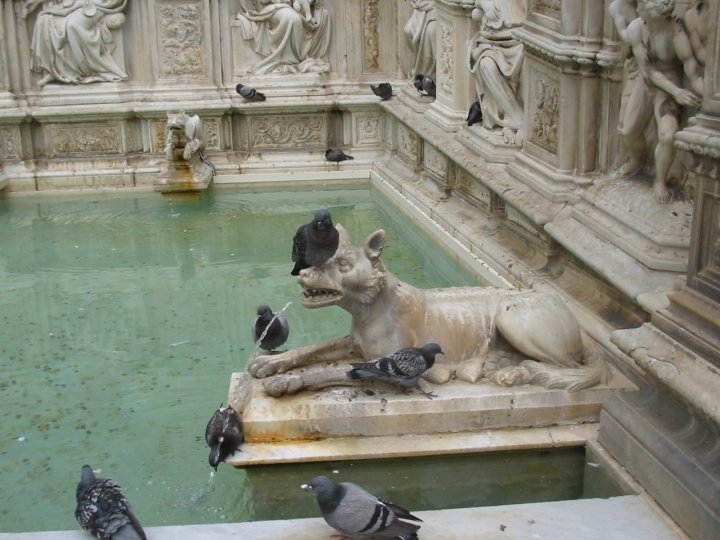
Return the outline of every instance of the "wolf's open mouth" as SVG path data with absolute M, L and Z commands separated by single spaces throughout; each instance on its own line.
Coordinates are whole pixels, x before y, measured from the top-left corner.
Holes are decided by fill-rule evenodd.
M 327 300 L 339 297 L 343 295 L 338 291 L 329 289 L 305 289 L 303 294 L 305 299 L 322 300 Z

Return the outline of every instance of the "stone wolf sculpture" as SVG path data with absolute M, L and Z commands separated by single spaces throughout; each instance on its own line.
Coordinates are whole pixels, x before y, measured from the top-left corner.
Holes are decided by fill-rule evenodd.
M 205 136 L 202 121 L 198 115 L 188 116 L 185 112 L 175 113 L 167 112 L 167 133 L 166 156 L 172 168 L 174 162 L 185 160 L 189 165 L 193 174 L 193 181 L 199 183 L 209 183 L 215 173 L 215 169 L 212 163 L 205 157 Z
M 348 366 L 333 366 L 326 363 L 356 358 L 373 359 L 405 347 L 417 347 L 429 342 L 439 342 L 446 354 L 424 375 L 431 383 L 442 384 L 454 377 L 473 383 L 484 377 L 497 384 L 505 386 L 532 384 L 575 391 L 604 382 L 608 368 L 589 338 L 585 336 L 574 316 L 557 295 L 547 292 L 489 287 L 471 287 L 419 289 L 401 281 L 386 269 L 380 258 L 384 246 L 385 232 L 381 229 L 369 235 L 362 246 L 353 246 L 345 229 L 339 224 L 340 242 L 337 252 L 322 269 L 308 268 L 301 271 L 298 280 L 305 292 L 301 302 L 308 309 L 337 305 L 352 314 L 350 335 L 291 350 L 272 356 L 254 356 L 247 369 L 253 377 L 262 378 L 265 391 L 274 396 L 293 393 L 305 388 L 352 384 L 345 375 Z M 324 362 L 323 367 L 311 368 L 307 366 Z

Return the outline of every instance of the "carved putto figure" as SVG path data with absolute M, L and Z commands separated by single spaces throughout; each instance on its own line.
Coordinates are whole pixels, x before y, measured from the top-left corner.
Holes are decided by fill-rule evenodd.
M 677 33 L 683 29 L 671 18 L 675 5 L 675 0 L 637 0 L 638 17 L 628 25 L 626 34 L 642 76 L 634 86 L 628 102 L 621 132 L 627 141 L 632 160 L 642 163 L 642 156 L 637 153 L 640 145 L 632 143 L 642 138 L 646 120 L 652 115 L 656 123 L 658 139 L 654 153 L 655 161 L 654 196 L 657 202 L 664 204 L 672 200 L 673 194 L 668 185 L 675 155 L 674 138 L 679 129 L 682 116 L 682 107 L 700 107 L 700 97 L 694 91 L 683 88 L 684 64 L 676 49 Z
M 272 72 L 291 73 L 304 73 L 308 72 L 323 73 L 329 71 L 329 65 L 326 60 L 330 41 L 330 24 L 329 13 L 324 9 L 317 6 L 317 0 L 257 0 L 256 8 L 242 6 L 241 11 L 235 16 L 240 24 L 242 39 L 251 42 L 251 47 L 262 59 L 247 70 L 252 73 L 265 74 Z
M 512 30 L 520 26 L 525 18 L 525 0 L 476 0 L 472 16 L 473 20 L 480 21 L 481 25 L 479 32 L 472 38 L 469 53 L 469 67 L 474 76 L 475 84 L 483 118 L 482 125 L 487 130 L 501 129 L 504 142 L 508 144 L 517 144 L 523 141 L 523 106 L 520 87 L 523 56 L 523 45 L 512 36 Z
M 335 225 L 340 235 L 339 246 L 334 256 L 321 267 L 301 270 L 298 280 L 304 290 L 303 307 L 312 308 L 339 306 L 353 316 L 350 335 L 295 349 L 272 356 L 254 356 L 247 369 L 255 378 L 268 378 L 262 383 L 265 391 L 275 396 L 297 392 L 302 389 L 351 384 L 347 375 L 348 365 L 334 365 L 326 363 L 357 359 L 374 360 L 402 348 L 422 346 L 430 342 L 439 343 L 444 354 L 424 376 L 433 383 L 443 384 L 455 377 L 473 383 L 484 377 L 499 385 L 537 384 L 549 388 L 582 389 L 598 384 L 605 379 L 606 367 L 604 361 L 580 328 L 576 319 L 557 295 L 533 290 L 515 290 L 492 287 L 462 287 L 431 289 L 419 289 L 401 281 L 386 269 L 380 258 L 385 243 L 385 232 L 381 229 L 369 235 L 362 246 L 353 246 L 343 226 Z
M 192 181 L 196 183 L 208 184 L 215 172 L 212 163 L 205 157 L 205 136 L 202 121 L 198 115 L 189 116 L 183 112 L 178 113 L 167 113 L 167 133 L 166 156 L 169 163 L 169 170 L 168 181 L 172 181 L 173 177 L 172 172 L 178 162 L 187 162 L 192 172 Z
M 413 9 L 413 13 L 404 26 L 404 32 L 412 48 L 414 55 L 413 65 L 410 72 L 411 78 L 421 73 L 435 80 L 436 74 L 436 35 L 437 19 L 435 6 L 433 0 L 411 0 L 411 5 Z
M 124 68 L 119 65 L 111 54 L 115 47 L 111 31 L 120 28 L 125 22 L 124 10 L 128 0 L 26 0 L 21 12 L 24 19 L 42 5 L 35 22 L 31 45 L 31 69 L 44 74 L 38 83 L 41 86 L 53 81 L 76 84 L 107 81 L 120 81 L 128 78 Z

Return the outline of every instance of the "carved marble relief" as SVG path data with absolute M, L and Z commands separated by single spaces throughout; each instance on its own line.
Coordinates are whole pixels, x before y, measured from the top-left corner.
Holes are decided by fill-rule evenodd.
M 122 152 L 122 130 L 119 124 L 94 124 L 90 125 L 74 124 L 70 125 L 52 125 L 48 127 L 50 156 L 60 156 L 78 154 L 117 154 Z
M 292 2 L 285 0 L 264 0 L 257 3 L 255 9 L 246 7 L 244 3 L 236 16 L 242 39 L 261 59 L 247 68 L 248 73 L 265 74 L 273 72 L 284 73 L 329 73 L 329 65 L 327 61 L 330 39 L 331 23 L 328 10 L 318 6 L 318 0 L 296 0 Z
M 482 113 L 482 127 L 487 130 L 499 132 L 506 144 L 519 144 L 524 138 L 524 121 L 521 82 L 523 58 L 523 45 L 513 37 L 512 31 L 521 25 L 525 18 L 525 2 L 521 0 L 476 0 L 472 18 L 480 23 L 480 30 L 471 40 L 468 56 L 468 66 L 474 77 L 477 95 Z
M 36 17 L 30 47 L 31 51 L 30 66 L 31 70 L 44 74 L 38 82 L 39 87 L 51 82 L 78 84 L 108 81 L 122 81 L 128 78 L 124 67 L 119 64 L 112 55 L 116 45 L 112 31 L 120 29 L 124 24 L 126 19 L 123 12 L 127 4 L 127 0 L 68 0 L 58 1 L 36 0 L 25 0 L 21 10 L 22 17 L 26 18 L 42 6 Z
M 361 145 L 371 145 L 381 143 L 383 136 L 383 115 L 372 113 L 357 114 L 354 118 L 355 126 L 355 143 Z
M 489 208 L 491 203 L 491 191 L 483 184 L 464 169 L 457 167 L 455 175 L 455 181 L 458 192 L 468 198 L 485 208 Z
M 379 0 L 364 0 L 363 5 L 363 72 L 372 72 L 379 71 L 379 33 L 378 29 L 379 21 Z
M 559 13 L 561 9 L 561 0 L 534 0 L 534 9 L 537 11 L 550 11 L 554 12 Z
M 535 81 L 533 96 L 532 128 L 531 135 L 533 142 L 555 154 L 557 153 L 559 117 L 559 89 L 556 83 L 541 79 Z
M 419 165 L 419 158 L 420 154 L 419 149 L 420 140 L 416 133 L 415 133 L 402 124 L 398 124 L 397 137 L 398 150 L 399 154 L 407 159 L 412 165 Z
M 428 172 L 435 177 L 443 181 L 445 181 L 447 170 L 447 160 L 446 156 L 431 145 L 426 142 L 423 147 L 423 155 L 425 167 Z
M 151 153 L 160 153 L 165 151 L 166 146 L 167 124 L 166 120 L 158 121 L 160 120 L 155 120 L 150 123 L 151 137 Z
M 444 22 L 440 26 L 440 55 L 439 55 L 441 75 L 438 82 L 442 93 L 449 96 L 453 95 L 455 83 L 454 80 L 454 37 L 452 25 Z
M 196 3 L 185 3 L 170 2 L 157 4 L 157 18 L 160 22 L 159 37 L 160 72 L 162 76 L 167 77 L 189 76 L 198 77 L 206 77 L 205 59 L 203 49 L 203 30 L 202 26 L 203 16 L 202 7 Z
M 18 129 L 14 128 L 6 128 L 4 129 L 0 129 L 0 160 L 11 159 L 20 159 L 20 138 Z
M 205 140 L 205 144 L 206 148 L 218 149 L 220 148 L 219 129 L 219 119 L 214 118 L 204 120 Z
M 311 115 L 277 115 L 273 116 L 252 117 L 250 122 L 251 144 L 254 149 L 268 149 L 288 147 L 302 147 L 325 146 L 327 139 L 327 120 L 325 116 Z
M 410 73 L 411 77 L 422 74 L 434 79 L 436 78 L 436 38 L 437 16 L 434 0 L 409 0 L 414 11 L 404 26 L 404 33 L 412 49 L 414 58 Z

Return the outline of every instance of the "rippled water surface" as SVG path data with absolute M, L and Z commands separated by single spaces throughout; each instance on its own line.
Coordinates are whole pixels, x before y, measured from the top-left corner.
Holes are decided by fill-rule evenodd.
M 503 456 L 490 469 L 502 471 L 498 487 L 483 481 L 478 463 L 491 458 L 455 458 L 456 472 L 447 472 L 449 459 L 268 467 L 244 471 L 221 465 L 217 474 L 211 474 L 203 435 L 207 419 L 226 398 L 231 372 L 242 370 L 253 348 L 249 331 L 258 303 L 268 303 L 275 310 L 292 301 L 286 313 L 291 325 L 290 348 L 347 333 L 350 317 L 338 307 L 307 311 L 296 302 L 301 289 L 290 274 L 292 236 L 299 225 L 310 220 L 315 209 L 326 206 L 358 243 L 379 227 L 388 231 L 383 261 L 399 278 L 421 287 L 476 284 L 374 192 L 366 188 L 338 190 L 255 192 L 219 189 L 204 194 L 200 201 L 170 202 L 153 193 L 12 197 L 0 202 L 0 404 L 5 415 L 0 424 L 0 531 L 78 529 L 73 514 L 80 467 L 86 463 L 120 483 L 144 525 L 227 522 L 318 515 L 314 501 L 297 487 L 317 474 L 334 474 L 343 480 L 370 479 L 390 490 L 383 493 L 416 509 L 452 505 L 496 504 L 512 491 L 523 497 L 544 486 L 548 488 L 538 500 L 578 497 L 582 482 L 583 451 L 532 459 L 527 465 L 502 465 Z M 423 480 L 436 485 L 443 477 L 454 479 L 442 488 L 423 492 Z M 487 499 L 488 488 L 501 498 Z M 457 484 L 460 491 L 448 492 L 450 484 Z M 510 483 L 510 470 L 528 472 L 517 473 Z

